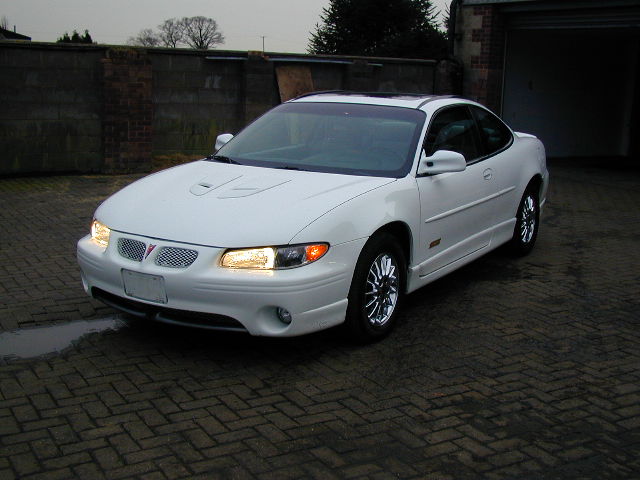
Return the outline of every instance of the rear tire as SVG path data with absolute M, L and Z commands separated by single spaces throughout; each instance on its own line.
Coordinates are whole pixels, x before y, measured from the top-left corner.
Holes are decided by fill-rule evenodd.
M 395 237 L 386 233 L 381 233 L 371 238 L 365 245 L 357 262 L 348 298 L 348 305 L 345 326 L 350 337 L 360 343 L 368 343 L 384 338 L 394 327 L 405 287 L 406 277 L 406 264 L 404 254 Z
M 539 202 L 537 193 L 530 187 L 524 194 L 519 205 L 516 217 L 516 223 L 514 229 L 513 236 L 509 244 L 510 252 L 516 256 L 523 256 L 529 253 L 534 247 L 537 237 L 539 225 Z

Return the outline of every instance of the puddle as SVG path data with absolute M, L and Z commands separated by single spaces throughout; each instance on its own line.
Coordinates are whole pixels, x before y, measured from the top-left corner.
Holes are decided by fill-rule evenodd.
M 70 322 L 65 324 L 51 326 L 30 328 L 0 333 L 0 358 L 31 358 L 61 351 L 88 334 L 120 329 L 127 325 L 119 316 L 102 319 Z

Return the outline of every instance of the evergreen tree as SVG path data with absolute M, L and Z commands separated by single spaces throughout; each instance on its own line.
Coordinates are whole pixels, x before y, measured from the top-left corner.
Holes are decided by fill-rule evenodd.
M 308 49 L 309 53 L 326 54 L 438 59 L 446 56 L 447 48 L 445 34 L 437 28 L 436 13 L 430 0 L 331 0 L 330 5 L 324 9 L 321 17 L 322 23 L 316 26 L 316 31 L 312 35 Z
M 88 29 L 86 29 L 84 30 L 84 34 L 81 38 L 81 43 L 90 44 L 94 43 L 88 31 Z
M 84 33 L 85 34 L 81 36 L 77 31 L 78 30 L 74 30 L 70 37 L 67 31 L 65 34 L 57 39 L 57 43 L 71 43 L 90 44 L 94 43 L 87 29 L 85 29 Z

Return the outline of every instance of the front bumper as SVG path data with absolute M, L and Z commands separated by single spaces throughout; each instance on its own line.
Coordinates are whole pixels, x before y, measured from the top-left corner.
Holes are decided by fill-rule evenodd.
M 89 235 L 79 240 L 77 247 L 77 257 L 81 270 L 85 291 L 111 305 L 131 313 L 139 312 L 157 320 L 223 330 L 238 330 L 238 324 L 252 335 L 275 336 L 296 336 L 331 327 L 344 321 L 347 305 L 347 298 L 356 261 L 366 239 L 359 240 L 332 246 L 327 254 L 317 262 L 294 269 L 269 271 L 225 269 L 219 266 L 219 259 L 225 249 L 205 246 L 184 244 L 112 231 L 109 245 L 105 248 L 96 244 Z M 161 277 L 165 295 L 160 302 L 134 298 L 125 292 L 122 270 Z M 187 268 L 173 268 L 157 265 L 155 260 L 162 247 L 186 248 L 198 251 L 197 259 Z M 138 261 L 123 257 L 117 249 L 118 238 L 125 238 L 157 246 L 144 259 Z M 279 307 L 291 312 L 292 320 L 288 325 L 280 320 L 277 313 Z M 199 314 L 215 314 L 220 321 L 208 322 L 207 317 Z M 234 320 L 225 322 L 222 317 Z M 182 315 L 167 315 L 178 312 Z

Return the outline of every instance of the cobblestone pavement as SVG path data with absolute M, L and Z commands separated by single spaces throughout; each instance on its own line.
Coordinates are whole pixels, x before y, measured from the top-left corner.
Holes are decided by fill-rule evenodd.
M 360 478 L 493 479 L 640 478 L 640 252 L 640 171 L 610 170 L 552 162 L 552 185 L 538 244 L 530 256 L 515 260 L 498 251 L 408 296 L 398 329 L 384 341 L 365 347 L 347 344 L 335 330 L 286 341 L 202 332 L 131 321 L 117 329 L 86 335 L 65 350 L 34 358 L 3 358 L 0 362 L 0 479 L 128 478 L 161 479 L 202 478 Z M 84 297 L 75 263 L 75 241 L 86 232 L 94 209 L 102 198 L 131 181 L 133 176 L 73 176 L 65 177 L 0 179 L 0 323 L 4 331 L 114 316 L 114 311 Z

